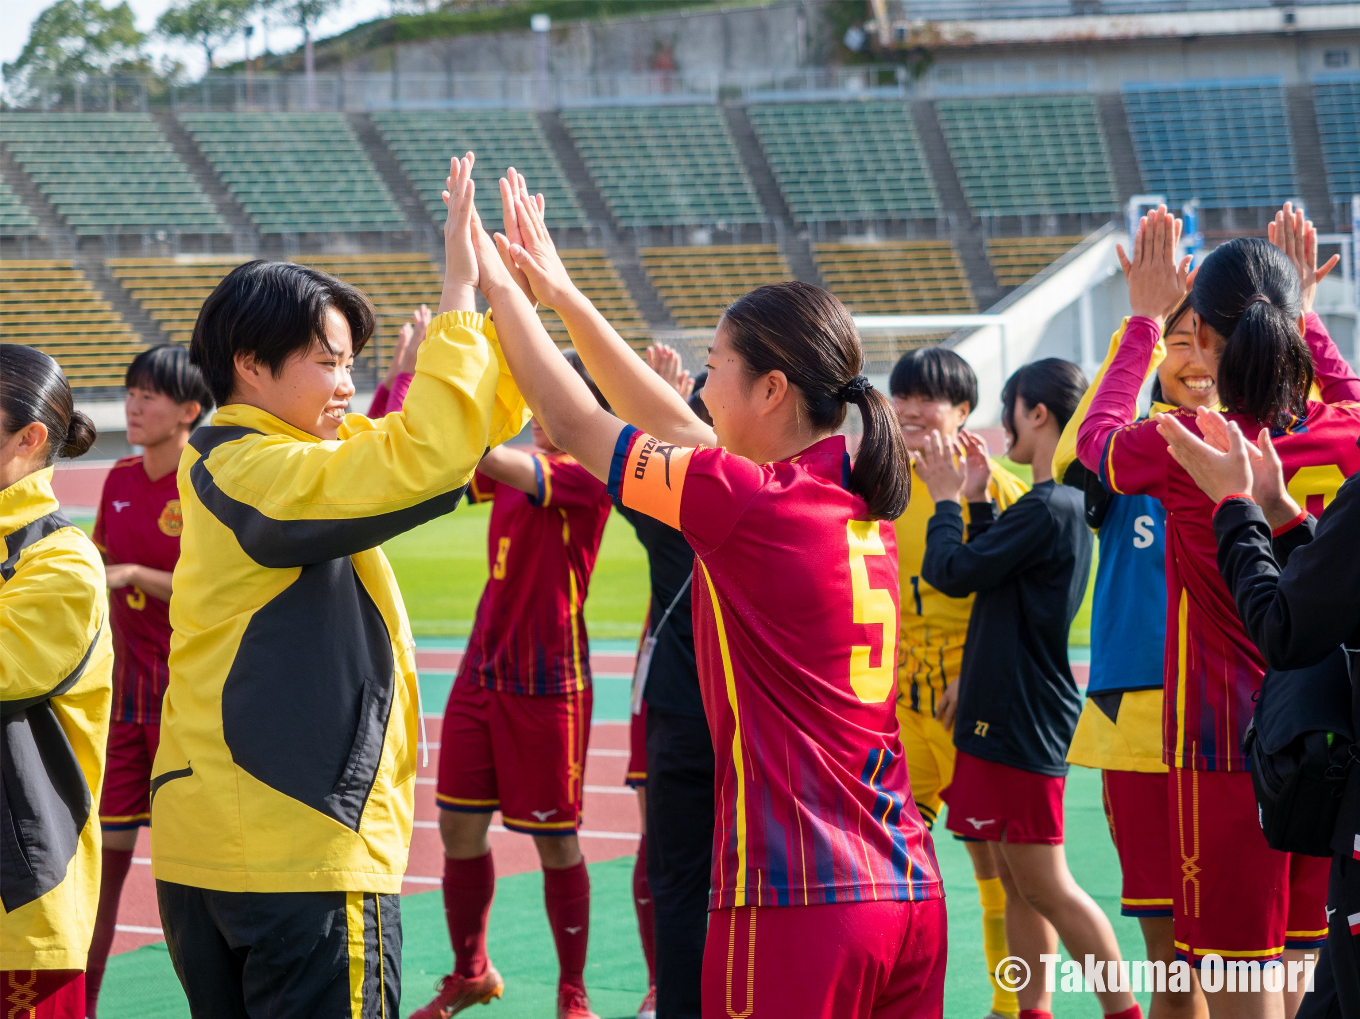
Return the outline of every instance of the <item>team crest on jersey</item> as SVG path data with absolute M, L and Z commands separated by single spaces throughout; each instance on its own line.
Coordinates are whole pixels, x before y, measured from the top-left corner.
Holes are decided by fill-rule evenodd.
M 159 528 L 165 535 L 176 538 L 180 537 L 183 527 L 183 520 L 180 500 L 172 499 L 166 503 L 157 522 Z

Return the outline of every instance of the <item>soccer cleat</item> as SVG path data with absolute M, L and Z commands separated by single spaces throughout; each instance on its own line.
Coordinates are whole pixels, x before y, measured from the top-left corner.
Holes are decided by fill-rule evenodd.
M 637 1019 L 656 1019 L 657 1012 L 656 999 L 656 987 L 652 986 L 639 1008 L 637 1015 Z
M 410 1019 L 448 1019 L 475 1004 L 487 1004 L 494 998 L 501 998 L 504 987 L 503 978 L 494 967 L 488 963 L 486 970 L 477 978 L 467 978 L 457 974 L 450 974 L 441 978 L 436 985 L 436 996 L 431 1002 L 411 1014 Z
M 560 985 L 558 993 L 557 1019 L 601 1019 L 598 1015 L 592 1011 L 587 994 L 583 988 L 569 985 Z

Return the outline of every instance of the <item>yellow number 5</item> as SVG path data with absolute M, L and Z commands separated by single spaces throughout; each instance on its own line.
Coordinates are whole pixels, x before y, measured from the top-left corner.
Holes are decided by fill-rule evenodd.
M 862 703 L 879 703 L 886 699 L 894 687 L 897 614 L 890 591 L 871 587 L 866 559 L 870 555 L 887 555 L 880 533 L 878 521 L 850 521 L 847 525 L 850 573 L 852 584 L 854 624 L 882 626 L 882 640 L 878 666 L 871 665 L 872 647 L 867 645 L 852 645 L 850 657 L 850 684 Z
M 492 570 L 492 575 L 494 579 L 503 579 L 506 575 L 506 568 L 507 560 L 511 539 L 508 537 L 501 537 L 498 542 L 497 555 L 495 563 Z

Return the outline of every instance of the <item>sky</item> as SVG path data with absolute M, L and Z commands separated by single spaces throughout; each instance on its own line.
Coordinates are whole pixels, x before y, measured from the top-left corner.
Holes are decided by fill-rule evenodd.
M 53 0 L 3 0 L 4 13 L 0 17 L 0 62 L 12 62 L 19 54 L 27 41 L 31 24 Z M 390 0 L 344 0 L 338 10 L 322 21 L 318 28 L 318 36 L 322 37 L 334 34 L 356 24 L 372 20 L 390 13 Z M 271 21 L 266 27 L 257 22 L 250 56 L 258 56 L 263 46 L 263 33 L 267 33 L 269 48 L 272 52 L 290 51 L 301 44 L 301 31 Z M 148 50 L 157 57 L 168 53 L 183 62 L 192 77 L 200 75 L 205 64 L 202 52 L 198 47 L 167 42 L 153 37 L 149 42 Z M 137 28 L 150 33 L 158 16 L 171 4 L 171 0 L 127 0 L 135 13 Z M 216 64 L 242 59 L 244 42 L 239 38 L 219 49 L 215 57 Z M 105 0 L 106 6 L 112 6 L 112 0 Z

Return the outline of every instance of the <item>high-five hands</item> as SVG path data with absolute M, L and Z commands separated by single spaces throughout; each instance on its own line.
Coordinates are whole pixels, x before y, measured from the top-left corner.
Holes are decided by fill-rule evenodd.
M 1281 527 L 1295 519 L 1302 512 L 1285 487 L 1282 465 L 1267 428 L 1260 429 L 1254 445 L 1248 441 L 1237 424 L 1216 411 L 1201 407 L 1196 412 L 1197 422 L 1203 437 L 1197 436 L 1182 424 L 1174 414 L 1155 414 L 1159 434 L 1168 442 L 1169 451 L 1211 500 L 1217 503 L 1230 496 L 1249 493 L 1261 508 L 1271 528 Z
M 502 206 L 504 233 L 511 246 L 524 246 L 516 209 L 516 199 L 521 198 L 526 202 L 534 205 L 541 217 L 545 207 L 544 195 L 529 196 L 526 178 L 513 167 L 508 167 L 506 177 L 501 178 L 499 183 Z M 526 276 L 511 258 L 508 249 L 501 256 L 506 267 L 514 280 L 532 303 L 536 300 Z
M 517 268 L 527 280 L 532 298 L 556 311 L 578 292 L 558 255 L 543 218 L 544 201 L 541 195 L 530 196 L 522 176 L 512 169 L 508 172 L 517 178 L 518 184 L 512 186 L 508 178 L 502 178 L 501 189 L 507 233 L 495 236 L 496 246 L 505 264 Z M 517 240 L 509 228 L 512 222 L 519 232 Z
M 683 369 L 681 355 L 672 347 L 663 343 L 658 343 L 647 348 L 645 356 L 648 366 L 672 387 L 684 399 L 688 401 L 693 392 L 695 382 L 687 370 Z
M 1317 231 L 1312 221 L 1306 220 L 1303 210 L 1296 210 L 1288 201 L 1268 226 L 1268 236 L 1271 243 L 1280 248 L 1294 265 L 1299 276 L 1302 289 L 1302 310 L 1305 314 L 1312 310 L 1319 281 L 1329 274 L 1340 260 L 1340 254 L 1335 254 L 1320 270 L 1317 264 Z
M 1128 284 L 1132 315 L 1153 319 L 1160 326 L 1185 293 L 1189 285 L 1192 257 L 1187 255 L 1177 264 L 1175 253 L 1182 229 L 1182 221 L 1168 213 L 1164 205 L 1143 215 L 1133 238 L 1133 255 L 1129 256 L 1122 245 L 1115 246 Z
M 936 429 L 927 436 L 923 445 L 916 455 L 915 464 L 916 475 L 927 485 L 932 502 L 948 501 L 962 502 L 969 482 L 969 467 L 966 453 L 956 438 L 946 438 Z
M 473 246 L 471 225 L 475 214 L 474 197 L 475 187 L 471 172 L 476 157 L 469 151 L 464 157 L 451 159 L 450 170 L 442 196 L 448 211 L 444 228 L 445 258 L 445 280 L 439 308 L 439 312 L 475 310 L 475 293 L 479 283 L 478 263 Z

